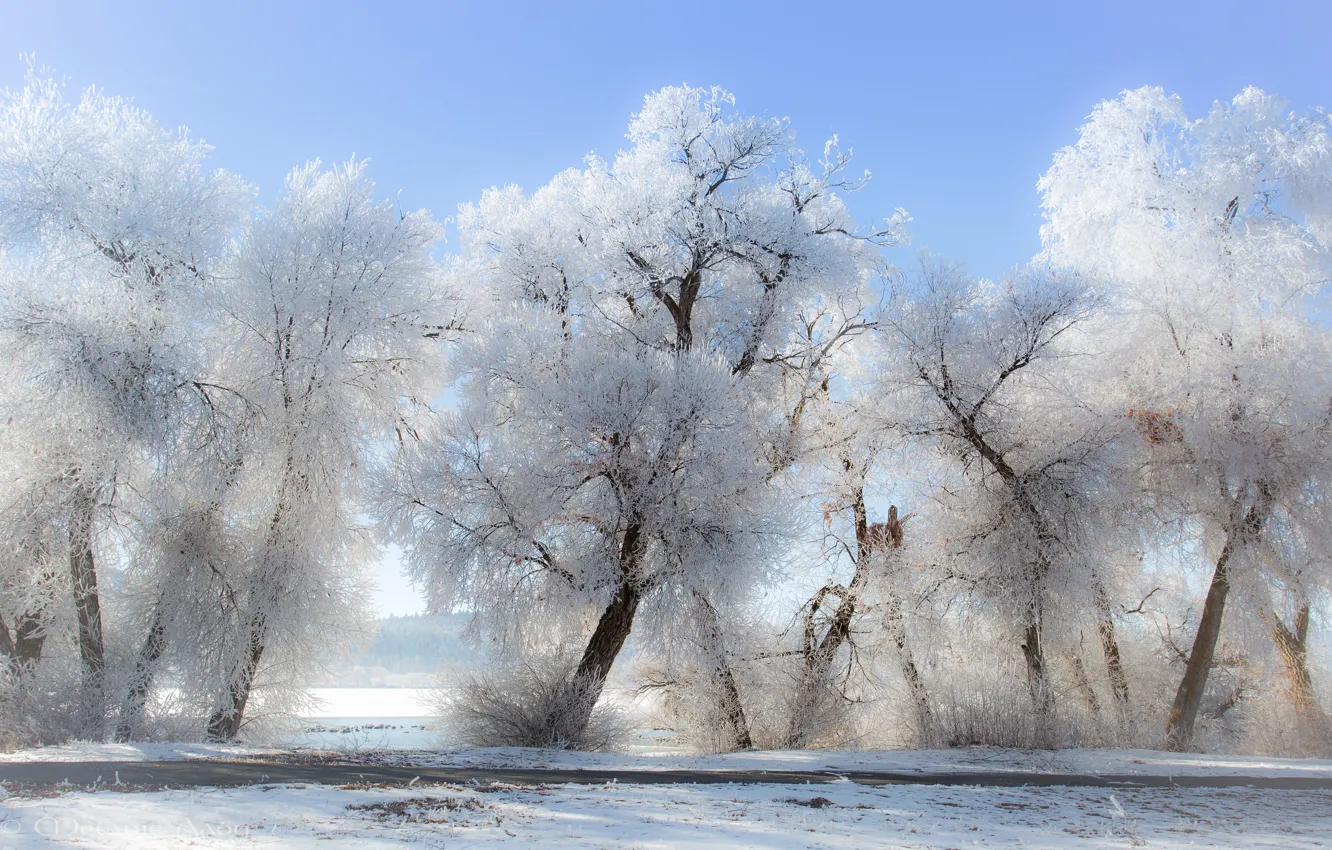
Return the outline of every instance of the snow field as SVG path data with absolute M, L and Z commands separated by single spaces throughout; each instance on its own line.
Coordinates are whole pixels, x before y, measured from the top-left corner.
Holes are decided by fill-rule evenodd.
M 1162 789 L 1008 788 L 904 786 L 868 787 L 842 782 L 831 785 L 552 786 L 529 788 L 506 786 L 364 787 L 286 786 L 123 793 L 102 791 L 5 800 L 0 815 L 0 848 L 71 846 L 86 848 L 233 847 L 327 848 L 331 839 L 340 847 L 376 848 L 406 845 L 455 848 L 500 846 L 582 848 L 786 848 L 949 847 L 1130 847 L 1314 848 L 1332 845 L 1332 792 Z

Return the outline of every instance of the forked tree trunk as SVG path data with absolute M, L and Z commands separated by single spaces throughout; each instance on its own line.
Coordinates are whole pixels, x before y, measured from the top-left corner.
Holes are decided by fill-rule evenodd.
M 692 594 L 696 602 L 700 627 L 706 647 L 713 653 L 711 674 L 719 691 L 719 708 L 729 735 L 729 750 L 745 750 L 754 748 L 740 693 L 725 648 L 724 636 L 716 609 L 703 593 L 694 588 Z
M 870 526 L 862 486 L 853 490 L 852 506 L 856 548 L 855 555 L 856 567 L 848 586 L 826 585 L 809 603 L 802 644 L 803 661 L 793 701 L 786 743 L 787 748 L 800 748 L 809 745 L 818 718 L 814 715 L 828 685 L 828 676 L 838 652 L 850 637 L 852 622 L 862 593 L 869 579 L 873 555 L 876 550 L 896 549 L 902 544 L 902 526 L 895 506 L 890 508 L 888 521 L 881 525 Z M 813 618 L 828 595 L 836 596 L 840 600 L 822 637 L 815 635 Z M 909 680 L 919 685 L 919 677 L 908 655 L 903 656 L 910 666 Z M 905 634 L 898 605 L 898 625 L 902 632 L 899 649 L 905 652 Z M 852 468 L 849 460 L 845 462 L 848 471 Z
M 1174 751 L 1184 751 L 1191 745 L 1198 711 L 1206 686 L 1220 634 L 1224 609 L 1230 588 L 1229 571 L 1234 558 L 1246 545 L 1257 541 L 1272 507 L 1272 496 L 1269 488 L 1260 482 L 1254 502 L 1240 519 L 1231 522 L 1223 548 L 1217 560 L 1196 636 L 1168 718 L 1166 729 L 1166 747 Z
M 1328 720 L 1317 700 L 1308 664 L 1307 649 L 1307 638 L 1310 614 L 1310 607 L 1306 604 L 1299 607 L 1295 614 L 1294 629 L 1289 628 L 1276 614 L 1272 616 L 1273 625 L 1272 634 L 1288 678 L 1291 698 L 1298 718 L 1303 726 L 1302 733 L 1310 738 L 1317 749 L 1321 751 L 1327 749 L 1329 731 Z
M 840 588 L 840 600 L 828 629 L 821 640 L 816 640 L 811 628 L 807 628 L 803 660 L 794 698 L 786 743 L 788 749 L 802 748 L 809 745 L 819 718 L 817 710 L 829 685 L 828 677 L 838 651 L 846 641 L 856 606 L 856 593 L 853 588 Z M 807 616 L 808 621 L 816 612 L 821 599 L 816 597 Z M 832 587 L 825 587 L 820 592 L 820 597 L 825 597 Z
M 854 489 L 852 503 L 854 532 L 856 541 L 855 570 L 849 586 L 827 585 L 809 602 L 802 642 L 803 661 L 793 700 L 785 747 L 792 749 L 808 746 L 817 721 L 816 710 L 824 695 L 829 671 L 839 649 L 848 638 L 860 591 L 868 580 L 872 548 L 862 486 Z M 836 595 L 840 600 L 826 631 L 821 638 L 814 633 L 814 618 L 827 595 Z M 849 471 L 851 467 L 849 459 L 846 463 Z

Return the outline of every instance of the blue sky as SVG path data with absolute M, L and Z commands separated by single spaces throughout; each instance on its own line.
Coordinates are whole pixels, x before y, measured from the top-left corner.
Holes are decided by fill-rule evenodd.
M 26 52 L 78 87 L 92 85 L 132 98 L 168 126 L 184 125 L 216 147 L 214 163 L 248 177 L 272 198 L 289 168 L 317 156 L 329 162 L 362 155 L 383 192 L 444 217 L 491 185 L 516 183 L 532 190 L 594 149 L 609 155 L 621 146 L 628 117 L 649 91 L 671 84 L 720 85 L 732 91 L 743 111 L 788 117 L 811 152 L 835 131 L 875 180 L 852 201 L 852 210 L 867 223 L 902 205 L 914 216 L 915 245 L 966 261 L 977 274 L 996 276 L 1037 251 L 1040 219 L 1034 182 L 1096 103 L 1132 86 L 1157 85 L 1181 95 L 1193 115 L 1250 84 L 1285 95 L 1296 110 L 1332 105 L 1332 3 L 1311 0 L 1060 3 L 600 3 L 297 3 L 81 2 L 0 0 L 0 86 L 21 87 Z M 389 567 L 382 580 L 381 608 L 398 614 L 418 607 L 415 598 Z

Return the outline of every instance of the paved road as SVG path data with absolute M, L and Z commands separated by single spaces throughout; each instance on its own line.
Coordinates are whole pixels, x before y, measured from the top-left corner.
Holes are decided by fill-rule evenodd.
M 417 779 L 424 784 L 497 783 L 523 785 L 571 783 L 586 784 L 622 783 L 627 784 L 822 784 L 846 779 L 864 785 L 912 784 L 917 785 L 1140 787 L 1225 787 L 1248 786 L 1273 789 L 1332 790 L 1332 778 L 1231 776 L 1186 776 L 1090 775 L 1013 772 L 950 772 L 946 773 L 837 771 L 593 770 L 521 768 L 506 769 L 453 767 L 379 766 L 344 764 L 294 764 L 274 762 L 205 760 L 201 761 L 133 762 L 52 762 L 0 763 L 0 782 L 15 787 L 48 787 L 68 783 L 75 786 L 237 786 L 278 783 L 341 784 L 366 783 L 405 784 Z

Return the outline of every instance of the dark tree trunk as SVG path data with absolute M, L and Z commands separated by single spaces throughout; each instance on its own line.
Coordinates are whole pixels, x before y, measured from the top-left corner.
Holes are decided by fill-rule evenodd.
M 645 547 L 640 521 L 632 518 L 625 531 L 620 553 L 620 579 L 614 595 L 599 619 L 573 677 L 572 684 L 580 699 L 577 709 L 579 714 L 570 725 L 578 734 L 586 729 L 593 710 L 616 659 L 631 631 L 641 597 L 638 581 L 638 565 Z
M 93 491 L 84 484 L 79 484 L 74 491 L 68 519 L 69 550 L 71 578 L 76 617 L 78 643 L 83 669 L 82 706 L 84 733 L 99 739 L 105 716 L 104 693 L 105 682 L 104 671 L 105 666 L 101 611 L 93 548 L 93 530 L 95 499 Z
M 945 404 L 961 427 L 963 436 L 983 459 L 989 462 L 1012 492 L 1015 502 L 1028 518 L 1036 534 L 1039 549 L 1028 567 L 1028 576 L 1032 597 L 1023 633 L 1021 648 L 1026 664 L 1029 688 L 1040 724 L 1047 728 L 1054 709 L 1054 695 L 1049 683 L 1041 632 L 1042 588 L 1051 567 L 1049 549 L 1056 538 L 1021 477 L 1002 454 L 991 445 L 976 427 L 974 416 L 963 415 L 954 402 L 945 400 Z
M 16 617 L 16 628 L 12 633 L 2 618 L 0 618 L 0 653 L 8 658 L 10 666 L 16 668 L 32 667 L 40 660 L 45 638 L 45 634 L 40 616 L 25 612 Z
M 17 617 L 16 632 L 14 638 L 14 658 L 18 663 L 30 666 L 35 665 L 41 658 L 46 634 L 42 615 L 25 611 Z
M 1257 541 L 1272 507 L 1272 496 L 1268 487 L 1260 483 L 1254 502 L 1239 520 L 1231 522 L 1223 548 L 1218 557 L 1196 636 L 1167 721 L 1166 732 L 1166 748 L 1175 751 L 1184 751 L 1191 745 L 1198 711 L 1206 686 L 1219 638 L 1224 610 L 1230 587 L 1229 570 L 1233 558 L 1247 544 Z
M 138 655 L 132 677 L 125 696 L 115 734 L 116 742 L 129 742 L 142 720 L 157 664 L 166 647 L 166 628 L 161 599 L 153 609 L 152 621 L 147 635 Z
M 75 489 L 69 516 L 69 534 L 71 578 L 76 614 L 79 652 L 84 668 L 85 691 L 93 699 L 101 690 L 105 663 L 100 604 L 93 548 L 93 528 L 95 497 L 91 489 L 81 483 Z
M 249 631 L 249 650 L 246 657 L 244 667 L 230 685 L 224 703 L 216 709 L 208 721 L 207 732 L 209 739 L 215 741 L 230 741 L 237 737 L 242 726 L 244 714 L 264 650 L 264 624 L 262 618 L 256 618 L 251 624 Z
M 623 582 L 619 586 L 614 597 L 603 612 L 586 647 L 575 673 L 574 680 L 583 686 L 591 701 L 596 701 L 620 651 L 632 630 L 633 622 L 641 599 L 639 594 L 631 582 Z
M 818 720 L 816 710 L 828 685 L 828 676 L 838 651 L 848 638 L 856 604 L 856 596 L 850 588 L 830 586 L 822 589 L 811 604 L 807 617 L 806 639 L 801 670 L 792 706 L 792 712 L 787 735 L 786 747 L 792 749 L 808 746 Z M 811 620 L 822 601 L 831 591 L 840 595 L 840 601 L 827 630 L 820 641 L 815 638 Z
M 0 651 L 12 661 L 16 660 L 15 644 L 9 628 L 4 621 L 2 616 L 0 616 Z
M 257 611 L 250 617 L 247 629 L 248 650 L 241 669 L 228 685 L 224 703 L 218 706 L 208 721 L 207 734 L 211 740 L 223 741 L 236 739 L 243 724 L 244 712 L 265 650 L 268 634 L 266 615 Z M 270 521 L 265 543 L 270 557 L 278 557 L 279 545 L 283 537 L 286 519 L 297 499 L 292 491 L 308 497 L 308 476 L 298 472 L 294 455 L 287 453 L 278 502 Z M 288 395 L 284 399 L 284 407 L 290 409 L 293 400 Z M 277 563 L 275 571 L 278 576 L 282 576 L 283 564 Z

